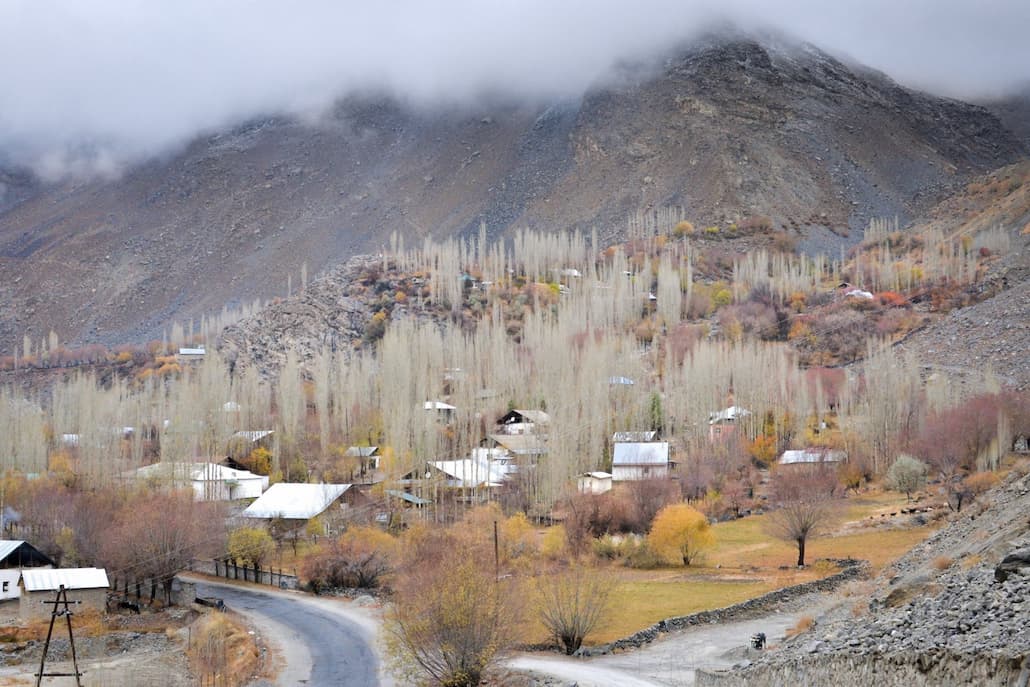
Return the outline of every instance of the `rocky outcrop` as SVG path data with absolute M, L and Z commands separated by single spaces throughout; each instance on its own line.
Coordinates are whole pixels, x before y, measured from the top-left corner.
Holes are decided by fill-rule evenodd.
M 882 580 L 882 588 L 873 594 L 866 608 L 856 604 L 847 613 L 821 620 L 815 631 L 798 637 L 779 651 L 739 670 L 699 676 L 698 685 L 792 684 L 797 685 L 850 684 L 908 685 L 972 684 L 983 685 L 1014 685 L 1026 668 L 1030 650 L 1030 578 L 1025 574 L 1030 564 L 1030 476 L 1016 474 L 1003 486 L 982 497 L 981 507 L 962 515 L 900 560 Z

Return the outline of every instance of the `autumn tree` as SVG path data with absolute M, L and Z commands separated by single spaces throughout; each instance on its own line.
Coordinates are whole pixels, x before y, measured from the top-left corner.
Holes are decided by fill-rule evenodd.
M 450 687 L 473 687 L 479 684 L 484 673 L 514 642 L 520 594 L 513 578 L 499 580 L 495 577 L 492 554 L 451 532 L 424 532 L 419 541 L 408 542 L 406 563 L 395 579 L 393 601 L 386 615 L 387 646 L 394 663 L 393 670 L 408 683 L 423 682 L 426 678 L 434 684 Z
M 910 501 L 913 492 L 923 487 L 926 483 L 927 467 L 925 463 L 907 454 L 901 454 L 890 467 L 886 476 L 886 485 L 895 491 L 904 492 Z
M 681 563 L 686 566 L 697 561 L 701 554 L 715 544 L 715 537 L 707 518 L 698 510 L 686 504 L 671 504 L 661 509 L 656 516 L 648 537 L 648 544 L 652 549 L 669 562 Z
M 340 537 L 325 544 L 316 552 L 305 558 L 302 571 L 315 592 L 329 588 L 377 588 L 393 569 L 398 555 L 399 545 L 395 538 L 380 529 L 372 527 L 352 527 Z
M 538 575 L 536 579 L 537 609 L 541 621 L 567 656 L 571 655 L 579 649 L 587 636 L 600 625 L 609 609 L 614 583 L 610 576 L 602 574 L 600 570 L 573 564 L 569 569 L 558 572 Z
M 804 566 L 806 546 L 809 540 L 826 532 L 833 520 L 835 513 L 834 497 L 837 487 L 836 476 L 829 469 L 819 468 L 781 471 L 775 475 L 773 482 L 774 501 L 779 507 L 768 515 L 769 528 L 772 535 L 796 545 L 798 552 L 798 566 Z
M 265 528 L 258 527 L 241 527 L 229 533 L 227 550 L 230 557 L 241 564 L 257 569 L 274 553 L 276 546 L 274 540 Z

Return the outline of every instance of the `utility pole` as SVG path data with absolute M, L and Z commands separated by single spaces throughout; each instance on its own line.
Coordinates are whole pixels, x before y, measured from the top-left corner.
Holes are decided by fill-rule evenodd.
M 42 601 L 41 603 L 53 605 L 48 631 L 42 652 L 39 671 L 36 675 L 36 687 L 41 687 L 43 677 L 74 677 L 76 686 L 82 687 L 81 678 L 82 673 L 78 669 L 76 653 L 71 620 L 73 614 L 69 607 L 70 604 L 79 604 L 79 600 L 69 601 L 67 597 L 67 590 L 63 584 L 59 586 L 55 600 L 51 601 Z M 63 615 L 66 619 L 73 666 L 73 672 L 69 673 L 61 672 L 44 672 L 47 655 L 56 619 Z

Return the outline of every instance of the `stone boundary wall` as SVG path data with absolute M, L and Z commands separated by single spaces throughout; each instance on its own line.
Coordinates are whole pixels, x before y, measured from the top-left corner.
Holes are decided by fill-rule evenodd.
M 639 648 L 657 639 L 660 634 L 678 631 L 688 627 L 741 620 L 763 614 L 786 602 L 817 592 L 831 591 L 845 582 L 864 576 L 870 567 L 868 561 L 852 559 L 822 559 L 842 567 L 840 571 L 827 577 L 775 590 L 758 597 L 730 606 L 662 620 L 627 637 L 602 645 L 581 648 L 577 655 L 594 656 Z M 553 645 L 536 645 L 532 650 L 553 649 Z
M 827 685 L 875 685 L 879 687 L 934 687 L 940 685 L 976 685 L 980 687 L 1009 687 L 1013 685 L 1026 685 L 1030 674 L 1030 664 L 1021 658 L 984 655 L 966 655 L 942 651 L 929 654 L 898 653 L 894 654 L 821 654 L 809 657 L 797 657 L 787 662 L 771 664 L 757 664 L 741 670 L 721 671 L 696 670 L 695 683 L 697 687 L 748 687 L 754 685 L 790 685 L 794 687 L 821 687 Z

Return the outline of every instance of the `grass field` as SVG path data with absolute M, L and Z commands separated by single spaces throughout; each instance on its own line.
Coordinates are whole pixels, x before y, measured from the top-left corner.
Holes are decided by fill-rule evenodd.
M 665 618 L 732 605 L 776 589 L 823 577 L 835 571 L 834 566 L 811 566 L 819 558 L 855 558 L 868 560 L 876 571 L 899 557 L 934 531 L 932 526 L 892 529 L 870 527 L 881 513 L 895 512 L 906 505 L 905 497 L 887 493 L 872 493 L 852 497 L 843 503 L 836 519 L 838 534 L 809 540 L 806 553 L 808 568 L 799 571 L 795 566 L 797 553 L 793 545 L 774 538 L 767 533 L 767 515 L 758 515 L 714 525 L 717 542 L 702 565 L 685 568 L 665 568 L 657 570 L 631 570 L 615 562 L 607 572 L 619 581 L 612 598 L 611 610 L 603 628 L 588 638 L 588 644 L 597 644 L 623 637 Z M 537 642 L 546 638 L 540 627 L 529 630 Z

